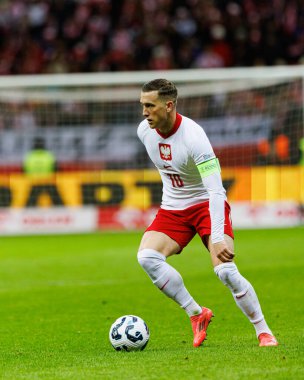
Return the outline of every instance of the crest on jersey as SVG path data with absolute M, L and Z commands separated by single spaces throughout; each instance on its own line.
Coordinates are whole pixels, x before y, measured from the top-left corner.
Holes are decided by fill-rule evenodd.
M 172 160 L 171 146 L 169 144 L 165 144 L 159 143 L 159 147 L 160 155 L 161 159 L 168 161 Z

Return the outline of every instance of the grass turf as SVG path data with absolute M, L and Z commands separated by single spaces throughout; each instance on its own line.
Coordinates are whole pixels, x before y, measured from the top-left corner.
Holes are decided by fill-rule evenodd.
M 303 269 L 304 265 L 303 246 L 304 228 L 282 230 L 236 231 L 236 262 L 242 274 L 252 282 L 259 296 L 265 316 L 280 343 L 279 347 L 259 348 L 253 328 L 235 304 L 230 293 L 214 275 L 208 255 L 197 236 L 181 255 L 170 258 L 169 262 L 180 271 L 189 290 L 198 301 L 212 309 L 215 317 L 208 330 L 208 340 L 198 349 L 192 348 L 192 336 L 190 324 L 186 315 L 173 301 L 169 300 L 156 289 L 136 261 L 136 253 L 141 233 L 112 234 L 108 233 L 70 236 L 8 237 L 1 239 L 0 292 L 0 375 L 2 379 L 133 379 L 254 379 L 304 379 L 303 340 Z M 132 353 L 116 352 L 108 342 L 108 330 L 114 319 L 125 314 L 140 315 L 147 323 L 151 331 L 150 341 L 145 351 Z

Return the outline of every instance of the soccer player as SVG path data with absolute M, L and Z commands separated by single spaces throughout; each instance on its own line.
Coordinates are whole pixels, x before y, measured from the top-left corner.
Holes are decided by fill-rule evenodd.
M 160 173 L 163 184 L 163 193 L 161 206 L 154 220 L 143 235 L 138 252 L 138 261 L 155 285 L 166 295 L 178 303 L 190 317 L 194 337 L 193 347 L 201 346 L 206 337 L 206 331 L 213 315 L 212 311 L 196 302 L 186 288 L 180 274 L 166 262 L 167 257 L 181 252 L 197 232 L 210 254 L 215 273 L 223 284 L 229 288 L 238 306 L 254 326 L 259 342 L 259 346 L 276 346 L 278 343 L 267 324 L 264 317 L 256 294 L 252 286 L 239 272 L 234 260 L 234 239 L 230 216 L 230 209 L 222 183 L 219 162 L 202 127 L 187 117 L 177 113 L 177 89 L 173 83 L 165 79 L 155 79 L 143 85 L 140 100 L 145 120 L 141 122 L 138 128 L 138 136 L 145 146 L 149 156 Z

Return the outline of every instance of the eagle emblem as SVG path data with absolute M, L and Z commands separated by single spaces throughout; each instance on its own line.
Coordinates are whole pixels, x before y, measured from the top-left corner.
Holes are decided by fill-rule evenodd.
M 172 160 L 171 146 L 169 144 L 165 144 L 159 143 L 159 147 L 160 155 L 161 159 L 168 161 Z

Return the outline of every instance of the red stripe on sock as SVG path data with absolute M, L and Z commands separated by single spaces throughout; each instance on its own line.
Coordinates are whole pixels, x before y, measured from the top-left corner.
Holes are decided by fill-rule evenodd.
M 159 289 L 162 290 L 163 290 L 168 283 L 169 282 L 169 278 L 164 285 Z

